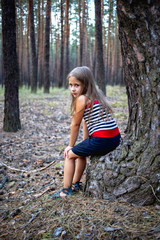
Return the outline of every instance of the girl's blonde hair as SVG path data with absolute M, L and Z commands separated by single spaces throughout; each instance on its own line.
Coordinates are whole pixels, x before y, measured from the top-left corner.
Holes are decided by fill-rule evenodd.
M 82 67 L 77 67 L 75 68 L 68 74 L 67 79 L 69 80 L 70 77 L 74 77 L 78 80 L 83 84 L 83 89 L 81 95 L 83 95 L 87 96 L 87 100 L 91 99 L 91 110 L 93 107 L 94 101 L 97 100 L 102 104 L 102 108 L 107 112 L 105 113 L 111 113 L 112 111 L 111 107 L 106 101 L 105 97 L 102 92 L 101 90 L 97 89 L 92 72 L 91 71 L 87 66 L 80 66 Z M 71 109 L 71 116 L 73 116 L 75 111 L 75 106 L 76 100 L 77 99 L 72 96 Z

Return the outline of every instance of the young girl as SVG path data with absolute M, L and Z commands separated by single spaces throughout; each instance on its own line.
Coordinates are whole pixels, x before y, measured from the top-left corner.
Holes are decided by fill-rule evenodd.
M 104 155 L 115 149 L 119 145 L 121 136 L 117 125 L 112 117 L 112 112 L 111 108 L 105 100 L 105 98 L 103 95 L 96 87 L 93 76 L 89 68 L 85 66 L 74 68 L 69 74 L 68 77 L 70 89 L 72 97 L 71 110 L 72 119 L 70 141 L 64 152 L 65 161 L 64 170 L 64 188 L 52 196 L 54 198 L 64 197 L 72 194 L 73 190 L 74 191 L 80 190 L 80 180 L 85 169 L 86 165 L 86 156 L 99 156 Z M 82 120 L 83 122 L 83 140 L 80 144 L 75 145 L 78 135 L 80 127 Z

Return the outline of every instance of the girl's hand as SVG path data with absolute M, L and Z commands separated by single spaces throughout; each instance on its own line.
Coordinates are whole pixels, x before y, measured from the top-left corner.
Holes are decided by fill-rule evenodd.
M 64 153 L 64 158 L 67 158 L 68 156 L 68 152 L 73 148 L 69 146 L 65 148 Z

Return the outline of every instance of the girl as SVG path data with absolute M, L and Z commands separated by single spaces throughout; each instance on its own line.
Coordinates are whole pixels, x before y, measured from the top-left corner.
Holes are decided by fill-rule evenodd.
M 80 184 L 80 180 L 85 169 L 86 165 L 86 156 L 99 156 L 104 155 L 115 149 L 119 145 L 121 136 L 117 125 L 112 117 L 112 112 L 111 108 L 105 100 L 105 98 L 101 92 L 96 88 L 93 76 L 89 68 L 85 66 L 74 68 L 69 74 L 68 77 L 71 94 L 72 98 L 71 109 L 72 120 L 71 129 L 70 141 L 64 152 L 65 161 L 64 170 L 64 188 L 52 196 L 54 198 L 64 197 L 72 194 L 73 190 L 74 191 L 80 190 L 81 186 Z M 80 125 L 83 120 L 83 141 L 75 146 L 76 141 L 78 136 Z

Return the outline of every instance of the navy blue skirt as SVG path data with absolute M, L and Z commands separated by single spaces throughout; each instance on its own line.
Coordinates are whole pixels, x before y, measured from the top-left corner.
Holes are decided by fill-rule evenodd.
M 116 148 L 120 143 L 121 136 L 119 133 L 117 136 L 110 138 L 94 137 L 90 137 L 78 144 L 72 148 L 73 153 L 74 153 L 79 156 L 85 157 L 90 156 L 102 156 L 116 149 Z

